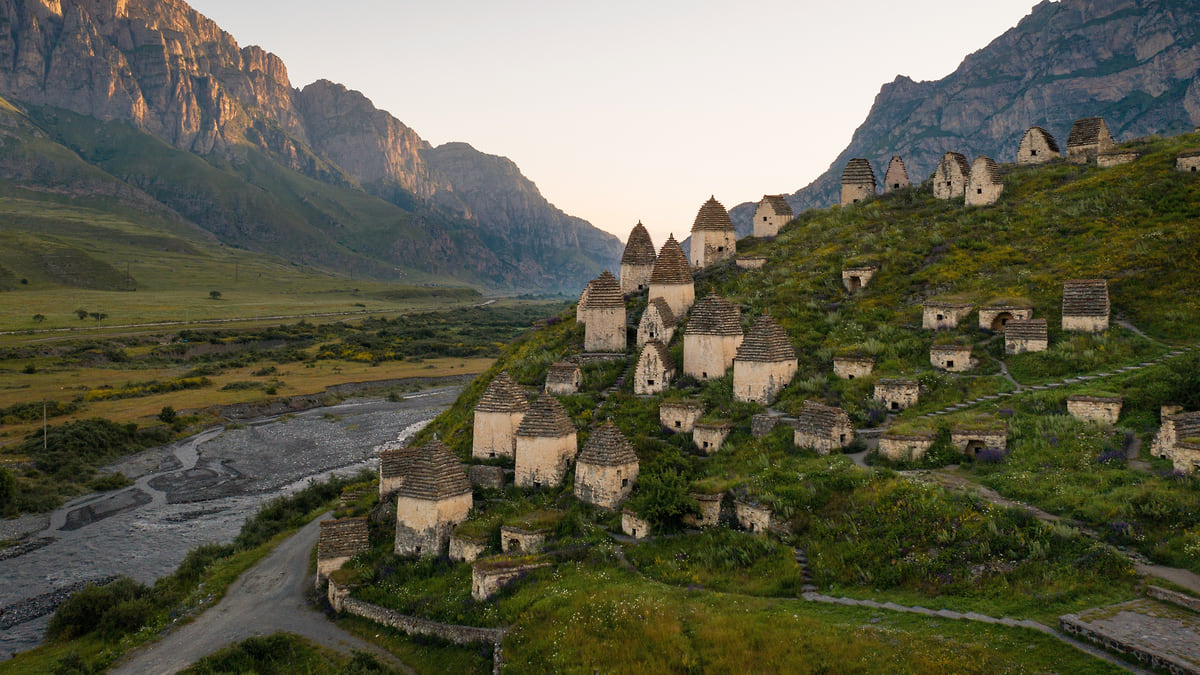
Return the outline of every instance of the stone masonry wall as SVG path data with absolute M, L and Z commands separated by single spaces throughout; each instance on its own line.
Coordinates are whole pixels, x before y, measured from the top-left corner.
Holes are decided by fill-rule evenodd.
M 584 350 L 588 352 L 624 352 L 626 348 L 626 313 L 624 307 L 609 308 L 591 309 L 585 328 Z
M 973 443 L 981 443 L 987 449 L 1003 451 L 1007 449 L 1007 432 L 1000 430 L 954 430 L 951 435 L 951 442 L 959 451 L 965 454 L 971 454 L 967 452 Z
M 853 183 L 842 185 L 840 202 L 842 206 L 847 206 L 864 201 L 875 196 L 875 186 L 867 183 Z
M 693 429 L 693 440 L 696 447 L 703 452 L 710 455 L 716 453 L 720 448 L 730 432 L 730 428 L 721 426 L 696 425 Z
M 695 301 L 694 282 L 685 284 L 651 284 L 649 294 L 650 298 L 658 297 L 663 299 L 677 318 L 685 317 Z
M 873 372 L 874 361 L 869 359 L 834 358 L 833 363 L 834 374 L 838 377 L 845 379 L 852 379 L 869 376 Z
M 951 350 L 937 349 L 936 347 L 930 350 L 930 362 L 933 367 L 951 372 L 966 372 L 973 367 L 970 348 L 966 347 L 959 349 Z
M 925 305 L 923 309 L 923 330 L 940 330 L 956 328 L 959 322 L 969 314 L 973 307 L 968 306 L 952 307 L 933 305 Z
M 651 524 L 647 521 L 637 516 L 629 511 L 623 511 L 621 518 L 621 526 L 622 530 L 626 535 L 636 539 L 641 539 L 650 536 L 652 531 Z
M 350 597 L 340 600 L 341 611 L 373 621 L 379 624 L 391 627 L 410 635 L 425 635 L 434 636 L 458 644 L 472 644 L 476 643 L 497 644 L 501 641 L 505 633 L 504 629 L 474 627 L 445 624 L 407 615 Z
M 544 531 L 529 531 L 510 526 L 503 526 L 500 531 L 501 537 L 501 548 L 503 553 L 513 553 L 526 554 L 540 552 L 544 546 L 546 535 Z
M 633 294 L 646 289 L 649 287 L 649 281 L 653 268 L 653 264 L 638 265 L 622 263 L 620 270 L 620 283 L 622 293 L 628 295 Z
M 439 556 L 447 552 L 450 537 L 455 527 L 466 519 L 472 507 L 473 495 L 468 493 L 437 501 L 426 500 L 400 496 L 397 500 L 397 519 L 394 550 L 397 555 Z
M 684 373 L 700 380 L 720 379 L 732 364 L 738 348 L 742 342 L 743 336 L 690 335 L 685 333 L 684 340 Z
M 709 494 L 693 493 L 689 495 L 695 499 L 699 507 L 699 515 L 687 515 L 683 517 L 684 524 L 692 527 L 701 528 L 714 527 L 718 525 L 720 520 L 723 493 Z
M 1062 316 L 1062 331 L 1085 332 L 1103 332 L 1107 330 L 1109 325 L 1109 317 L 1106 315 L 1102 316 Z
M 1033 318 L 1033 308 L 1003 307 L 986 308 L 982 307 L 978 310 L 979 326 L 982 330 L 1003 330 L 1003 322 L 1010 320 L 1028 320 Z M 998 321 L 1002 323 L 997 325 Z
M 515 467 L 515 484 L 519 487 L 556 486 L 561 483 L 568 468 L 577 451 L 577 436 L 573 433 L 560 438 L 518 437 Z
M 736 500 L 735 505 L 736 520 L 740 528 L 755 533 L 762 533 L 767 531 L 771 528 L 772 512 L 766 507 Z
M 639 471 L 637 464 L 622 466 L 603 466 L 579 463 L 576 468 L 576 475 L 574 491 L 577 499 L 607 509 L 614 509 L 631 493 Z
M 1178 171 L 1192 173 L 1200 173 L 1200 155 L 1192 155 L 1194 156 L 1182 157 L 1178 157 L 1176 161 L 1176 170 Z
M 743 402 L 751 402 L 767 405 L 791 382 L 798 368 L 798 362 L 794 360 L 776 363 L 734 360 L 733 391 L 735 400 Z
M 517 579 L 537 569 L 548 567 L 550 563 L 542 562 L 511 567 L 493 568 L 481 566 L 477 563 L 473 566 L 472 575 L 472 597 L 478 602 L 482 602 L 488 599 L 502 588 Z
M 448 557 L 452 560 L 463 562 L 472 562 L 485 553 L 488 549 L 488 543 L 464 537 L 454 535 L 450 537 Z
M 878 270 L 872 267 L 863 267 L 861 268 L 847 268 L 842 270 L 842 276 L 843 286 L 850 292 L 854 292 L 862 289 L 866 287 Z
M 881 401 L 891 410 L 899 410 L 908 408 L 917 403 L 919 398 L 919 385 L 893 385 L 881 383 L 876 383 L 874 392 L 875 398 Z
M 1119 416 L 1123 403 L 1119 400 L 1110 401 L 1096 400 L 1074 400 L 1068 399 L 1067 404 L 1068 413 L 1078 419 L 1088 421 L 1096 421 L 1111 424 L 1115 424 Z
M 480 458 L 513 457 L 515 450 L 515 433 L 524 417 L 525 412 L 504 413 L 476 411 L 474 416 L 472 450 L 472 456 Z
M 694 269 L 702 269 L 732 257 L 736 254 L 736 244 L 733 231 L 705 230 L 692 231 L 691 252 L 691 263 Z
M 660 405 L 660 422 L 665 429 L 674 433 L 692 433 L 695 424 L 703 414 L 703 408 L 697 407 L 672 406 L 665 402 Z
M 879 441 L 879 454 L 893 461 L 905 460 L 914 461 L 920 460 L 932 445 L 934 440 L 932 436 L 928 437 L 914 436 L 882 436 Z

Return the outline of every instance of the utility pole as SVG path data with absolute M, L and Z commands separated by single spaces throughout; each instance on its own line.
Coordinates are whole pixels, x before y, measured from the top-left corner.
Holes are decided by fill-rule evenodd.
M 238 281 L 238 274 L 239 276 L 238 269 L 238 262 L 235 261 L 235 283 L 239 282 Z
M 47 425 L 47 403 L 44 399 L 43 406 L 43 447 L 44 451 L 48 448 Z

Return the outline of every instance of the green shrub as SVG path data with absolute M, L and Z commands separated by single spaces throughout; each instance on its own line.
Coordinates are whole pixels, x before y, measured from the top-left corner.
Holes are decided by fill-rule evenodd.
M 115 637 L 141 627 L 152 611 L 148 603 L 142 604 L 151 590 L 129 578 L 123 577 L 105 586 L 90 585 L 73 595 L 56 610 L 47 629 L 47 638 L 60 639 L 78 637 L 103 629 L 106 637 Z

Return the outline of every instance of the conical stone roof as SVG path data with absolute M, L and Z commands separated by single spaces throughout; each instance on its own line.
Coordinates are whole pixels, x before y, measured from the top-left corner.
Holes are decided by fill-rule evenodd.
M 794 214 L 793 210 L 790 205 L 782 195 L 765 195 L 759 204 L 767 205 L 775 215 L 784 216 L 791 218 Z
M 661 249 L 652 271 L 649 284 L 675 285 L 693 283 L 693 279 L 687 259 L 679 243 L 671 235 Z
M 638 458 L 632 446 L 610 419 L 598 429 L 592 433 L 577 459 L 577 463 L 598 466 L 618 466 L 638 463 Z
M 630 233 L 621 261 L 621 265 L 653 265 L 656 260 L 656 255 L 651 238 L 647 230 L 640 220 Z
M 559 438 L 576 433 L 576 428 L 557 399 L 550 395 L 543 395 L 537 399 L 523 419 L 516 432 L 517 436 L 526 437 Z
M 587 310 L 617 308 L 624 308 L 624 297 L 621 291 L 620 284 L 617 280 L 609 271 L 605 270 L 599 277 L 590 282 L 587 300 Z
M 715 231 L 733 231 L 734 228 L 728 213 L 721 203 L 716 200 L 714 196 L 702 205 L 695 220 L 692 230 L 693 232 L 706 230 Z
M 457 457 L 440 441 L 434 440 L 421 448 L 410 463 L 408 473 L 403 483 L 397 492 L 398 496 L 428 500 L 440 500 L 471 493 L 472 489 L 464 467 Z
M 768 315 L 764 314 L 754 324 L 737 350 L 735 360 L 747 362 L 767 362 L 771 363 L 795 360 L 797 357 L 786 333 L 781 326 Z
M 715 293 L 711 293 L 695 304 L 686 331 L 690 335 L 714 335 L 719 336 L 742 335 L 740 309 Z
M 523 389 L 504 370 L 489 385 L 475 407 L 475 412 L 493 412 L 504 413 L 523 412 L 529 409 L 529 401 Z
M 868 160 L 863 158 L 853 158 L 847 163 L 842 176 L 842 185 L 868 184 L 872 186 L 876 184 L 875 176 Z

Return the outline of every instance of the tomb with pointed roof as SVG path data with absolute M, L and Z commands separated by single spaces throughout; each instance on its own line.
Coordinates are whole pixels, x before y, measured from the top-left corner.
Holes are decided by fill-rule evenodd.
M 733 363 L 733 391 L 736 401 L 753 402 L 768 405 L 790 383 L 798 368 L 797 355 L 784 329 L 769 315 L 764 314 L 753 325 L 737 350 Z
M 418 449 L 408 466 L 408 472 L 403 483 L 397 491 L 395 553 L 404 556 L 440 556 L 447 552 L 450 537 L 455 527 L 466 519 L 473 505 L 472 489 L 464 465 L 441 441 L 434 440 Z
M 702 269 L 734 256 L 736 252 L 736 233 L 728 213 L 725 208 L 714 196 L 704 203 L 697 214 L 691 233 L 691 265 L 696 269 Z
M 964 155 L 951 151 L 945 153 L 937 165 L 932 179 L 934 196 L 939 199 L 955 199 L 964 197 L 971 170 L 970 165 Z
M 1039 126 L 1033 126 L 1026 131 L 1020 142 L 1017 154 L 1016 163 L 1021 166 L 1042 164 L 1050 162 L 1061 157 L 1061 151 L 1054 137 L 1046 130 Z
M 1074 163 L 1086 163 L 1101 154 L 1110 152 L 1115 149 L 1115 141 L 1102 117 L 1090 117 L 1076 120 L 1073 124 L 1068 137 L 1067 146 L 1067 160 Z
M 629 494 L 633 488 L 639 471 L 638 457 L 633 447 L 611 420 L 607 421 L 592 433 L 577 459 L 574 492 L 577 499 L 608 509 L 615 509 Z
M 911 185 L 906 166 L 902 158 L 898 155 L 891 157 L 886 170 L 884 180 L 884 193 L 907 188 Z
M 589 284 L 588 301 L 588 313 L 585 328 L 584 351 L 605 353 L 624 352 L 626 348 L 626 319 L 625 302 L 619 283 L 613 275 L 606 270 Z
M 676 367 L 665 344 L 657 340 L 650 340 L 642 349 L 636 364 L 634 374 L 634 393 L 638 395 L 651 395 L 661 393 L 667 389 L 676 372 Z
M 621 261 L 620 274 L 620 286 L 622 293 L 629 295 L 648 289 L 650 277 L 657 257 L 655 249 L 648 231 L 640 221 L 632 230 L 627 241 Z
M 543 395 L 534 402 L 516 432 L 515 479 L 516 486 L 529 488 L 555 486 L 560 484 L 577 452 L 577 430 L 559 401 L 552 395 Z
M 714 292 L 697 302 L 690 315 L 684 336 L 684 374 L 703 380 L 721 378 L 731 365 L 743 338 L 740 309 Z
M 793 210 L 786 200 L 783 195 L 765 195 L 757 206 L 753 218 L 753 237 L 773 237 L 777 235 L 780 229 L 794 218 Z
M 686 257 L 681 247 L 672 234 L 661 248 L 653 269 L 649 283 L 649 298 L 663 298 L 677 319 L 682 319 L 693 305 L 695 299 L 694 280 Z
M 843 171 L 841 182 L 841 197 L 840 202 L 843 207 L 861 202 L 876 195 L 876 178 L 868 160 L 863 158 L 854 158 L 849 161 Z
M 512 457 L 515 450 L 515 433 L 529 407 L 529 399 L 525 392 L 506 372 L 501 372 L 489 384 L 475 407 L 474 414 L 472 449 L 472 456 L 480 458 Z

